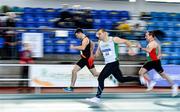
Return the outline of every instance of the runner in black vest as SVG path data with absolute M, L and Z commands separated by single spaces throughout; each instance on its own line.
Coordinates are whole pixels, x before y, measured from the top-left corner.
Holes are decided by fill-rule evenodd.
M 81 55 L 81 59 L 76 63 L 72 71 L 72 74 L 71 83 L 70 87 L 64 88 L 64 91 L 67 92 L 72 92 L 77 78 L 77 72 L 81 70 L 84 66 L 87 66 L 90 71 L 91 72 L 93 76 L 98 76 L 99 74 L 96 70 L 94 65 L 93 52 L 94 46 L 92 41 L 90 41 L 90 39 L 84 34 L 82 29 L 77 29 L 75 32 L 75 34 L 77 38 L 82 40 L 82 44 L 80 46 L 76 46 L 72 45 L 69 47 L 72 49 L 80 50 L 81 54 L 79 55 Z

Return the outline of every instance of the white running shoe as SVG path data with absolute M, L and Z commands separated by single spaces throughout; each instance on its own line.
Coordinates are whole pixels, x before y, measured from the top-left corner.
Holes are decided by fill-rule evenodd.
M 100 102 L 100 98 L 94 97 L 92 98 L 87 98 L 86 101 L 93 103 L 99 104 Z
M 172 97 L 179 95 L 178 94 L 178 85 L 176 84 L 175 83 L 172 87 Z
M 151 91 L 154 87 L 156 84 L 156 82 L 155 81 L 151 81 L 148 85 L 147 83 L 147 90 L 145 91 Z
M 140 81 L 142 85 L 146 85 L 147 82 L 146 81 L 143 76 L 140 76 Z

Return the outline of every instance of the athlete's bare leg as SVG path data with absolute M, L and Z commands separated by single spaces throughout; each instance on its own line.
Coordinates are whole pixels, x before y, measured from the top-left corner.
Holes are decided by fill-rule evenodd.
M 92 74 L 94 77 L 98 77 L 100 73 L 98 72 L 97 71 L 95 67 L 91 69 L 88 70 L 92 73 Z
M 172 87 L 174 84 L 174 83 L 170 78 L 169 76 L 164 73 L 166 72 L 161 72 L 163 73 L 158 73 L 160 74 L 162 78 L 166 79 L 171 85 Z
M 144 80 L 147 81 L 149 84 L 150 80 L 147 74 L 148 71 L 144 68 L 142 67 L 139 71 L 140 79 L 142 78 L 146 79 Z
M 70 87 L 74 87 L 77 77 L 77 72 L 81 70 L 81 68 L 77 65 L 75 65 L 72 71 L 71 83 Z

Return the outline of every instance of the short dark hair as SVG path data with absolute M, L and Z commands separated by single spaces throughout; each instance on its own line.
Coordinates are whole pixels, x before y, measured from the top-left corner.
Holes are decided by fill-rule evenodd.
M 78 33 L 83 33 L 83 30 L 79 28 L 77 30 L 76 28 L 75 34 Z
M 97 32 L 100 31 L 105 32 L 107 31 L 103 28 L 99 28 L 97 31 Z

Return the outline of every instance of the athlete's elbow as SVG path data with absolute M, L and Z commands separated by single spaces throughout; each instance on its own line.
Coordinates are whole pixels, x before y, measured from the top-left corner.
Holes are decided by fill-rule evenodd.
M 146 52 L 150 53 L 150 50 L 146 50 Z
M 99 57 L 99 55 L 97 54 L 95 54 L 94 57 L 95 58 Z
M 81 50 L 85 50 L 84 46 L 82 49 L 81 47 Z
M 125 43 L 128 47 L 131 47 L 132 45 L 130 41 L 126 40 Z

